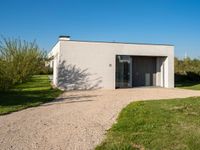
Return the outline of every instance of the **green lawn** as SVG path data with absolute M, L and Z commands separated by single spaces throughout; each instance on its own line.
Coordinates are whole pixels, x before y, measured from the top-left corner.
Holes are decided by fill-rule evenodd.
M 176 82 L 176 87 L 181 88 L 195 90 L 200 90 L 200 82 L 189 82 L 185 81 L 187 82 L 177 83 Z
M 146 149 L 153 150 L 199 150 L 200 146 L 200 97 L 194 98 L 176 99 L 168 100 L 150 101 L 136 102 L 130 103 L 127 107 L 123 109 L 119 116 L 117 121 L 108 132 L 106 138 L 95 150 L 134 150 L 138 149 L 142 150 Z
M 32 77 L 30 81 L 19 85 L 14 87 L 13 89 L 8 92 L 4 92 L 0 93 L 0 115 L 9 113 L 20 110 L 30 107 L 37 106 L 43 103 L 48 102 L 54 99 L 60 94 L 61 94 L 61 91 L 57 89 L 52 89 L 50 82 L 47 75 L 36 75 Z

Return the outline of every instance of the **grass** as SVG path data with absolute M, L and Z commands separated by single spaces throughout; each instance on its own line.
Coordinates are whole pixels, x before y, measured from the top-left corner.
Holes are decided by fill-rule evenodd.
M 148 149 L 163 150 L 198 150 L 200 146 L 200 97 L 194 97 L 193 98 L 177 99 L 165 100 L 153 101 L 149 101 L 133 102 L 123 109 L 118 118 L 117 121 L 108 132 L 106 138 L 100 145 L 96 147 L 96 150 L 144 150 Z
M 176 83 L 176 87 L 186 89 L 196 90 L 200 90 L 200 82 L 193 82 L 185 81 L 187 82 Z
M 27 82 L 16 86 L 8 92 L 4 92 L 0 93 L 0 115 L 6 114 L 24 109 L 30 107 L 38 106 L 46 102 L 48 102 L 54 99 L 60 94 L 61 94 L 61 91 L 57 89 L 53 89 L 50 84 L 50 82 L 47 75 L 36 75 L 32 77 L 30 81 Z

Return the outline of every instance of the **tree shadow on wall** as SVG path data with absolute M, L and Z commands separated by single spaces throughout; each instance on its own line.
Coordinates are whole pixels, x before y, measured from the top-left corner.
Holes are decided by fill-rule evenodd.
M 67 62 L 65 61 L 63 61 L 58 67 L 58 87 L 59 87 L 66 90 L 89 90 L 101 88 L 99 86 L 99 84 L 102 82 L 101 77 L 98 77 L 94 79 L 91 79 L 92 76 L 97 74 L 92 74 L 88 72 L 88 69 L 83 69 L 83 70 L 79 68 L 75 65 L 65 63 Z

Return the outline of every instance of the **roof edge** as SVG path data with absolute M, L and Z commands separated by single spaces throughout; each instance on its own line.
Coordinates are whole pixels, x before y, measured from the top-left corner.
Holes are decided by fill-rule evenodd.
M 172 44 L 160 44 L 146 43 L 139 43 L 125 42 L 116 42 L 102 41 L 94 41 L 80 40 L 70 40 L 66 42 L 71 42 L 69 41 L 74 42 L 81 42 L 96 43 L 106 43 L 121 44 L 127 44 L 142 45 L 151 45 L 166 46 L 174 46 L 172 47 L 176 46 Z

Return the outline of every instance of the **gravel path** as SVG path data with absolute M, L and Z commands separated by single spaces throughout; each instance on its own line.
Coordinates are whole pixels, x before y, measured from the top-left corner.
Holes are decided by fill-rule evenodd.
M 176 89 L 148 88 L 137 88 L 133 89 L 106 90 L 66 92 L 54 102 L 48 103 L 39 107 L 31 108 L 0 117 L 0 150 L 9 149 L 25 150 L 29 149 L 46 150 L 52 149 L 55 150 L 59 149 L 80 150 L 94 149 L 95 145 L 99 144 L 102 140 L 107 129 L 109 129 L 115 121 L 118 114 L 122 108 L 132 101 L 155 99 L 160 99 L 177 98 L 195 96 L 200 96 L 200 92 L 196 91 Z

